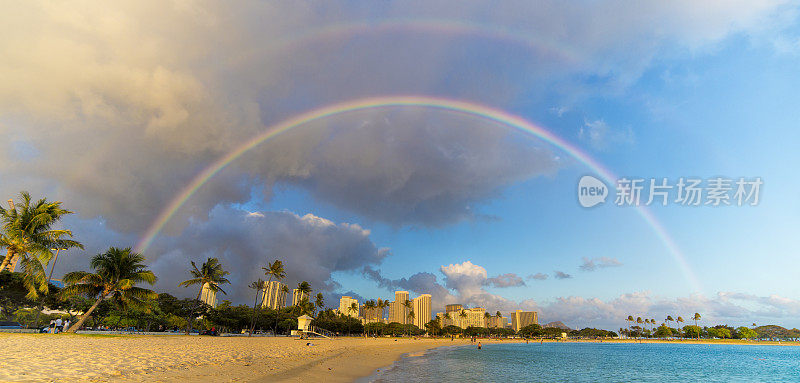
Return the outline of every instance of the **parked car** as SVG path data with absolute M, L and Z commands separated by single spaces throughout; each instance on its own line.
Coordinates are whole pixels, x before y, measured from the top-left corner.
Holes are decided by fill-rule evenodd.
M 0 321 L 0 329 L 21 329 L 23 328 L 21 324 L 17 322 L 9 321 Z

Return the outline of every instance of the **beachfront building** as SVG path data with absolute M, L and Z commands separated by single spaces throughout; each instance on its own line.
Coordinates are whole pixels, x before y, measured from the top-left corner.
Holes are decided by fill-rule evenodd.
M 452 319 L 449 319 L 445 318 L 445 312 L 439 312 L 435 315 L 437 319 L 438 319 L 441 326 L 443 328 L 449 325 L 452 325 Z
M 486 325 L 490 328 L 507 328 L 508 326 L 508 318 L 503 316 L 499 317 L 495 316 L 491 316 L 488 320 Z
M 477 307 L 463 310 L 466 314 L 466 317 L 462 317 L 458 314 L 455 315 L 459 318 L 459 324 L 461 328 L 474 327 L 486 327 L 486 321 L 485 314 L 486 312 L 484 308 Z
M 405 302 L 409 299 L 409 293 L 406 291 L 395 291 L 395 301 L 391 302 L 390 306 L 390 311 L 389 322 L 397 322 L 403 324 L 408 323 L 408 316 L 409 308 L 405 306 Z
M 217 305 L 216 292 L 210 289 L 209 284 L 205 283 L 201 291 L 201 301 L 205 303 L 214 308 L 216 308 Z
M 421 329 L 425 329 L 425 325 L 431 320 L 431 294 L 423 294 L 413 299 L 413 309 L 415 316 L 413 320 L 414 325 Z
M 308 299 L 309 297 L 307 293 L 301 293 L 299 289 L 293 289 L 292 298 L 292 306 L 300 305 L 298 304 L 304 299 Z
M 449 304 L 445 306 L 445 312 L 448 313 L 457 313 L 463 310 L 463 306 L 460 304 Z
M 360 313 L 360 308 L 359 301 L 349 296 L 341 296 L 338 311 L 341 315 L 349 316 L 354 318 L 358 318 Z M 349 309 L 354 302 L 357 308 L 358 306 L 359 309 L 354 312 Z
M 286 301 L 286 292 L 283 291 L 283 289 L 286 285 L 278 281 L 271 281 L 267 283 L 267 284 L 263 294 L 261 306 L 262 308 L 279 309 L 285 307 Z
M 518 331 L 522 328 L 529 325 L 534 324 L 538 324 L 538 317 L 537 312 L 529 312 L 520 310 L 516 310 L 515 312 L 510 313 L 511 321 L 511 326 L 514 331 Z
M 445 313 L 449 314 L 450 318 L 449 320 L 446 320 L 446 325 L 443 324 L 443 327 L 447 325 L 452 325 L 456 326 L 461 327 L 461 322 L 462 318 L 459 315 L 463 309 L 463 305 L 459 304 L 449 304 L 445 306 Z M 443 316 L 443 323 L 445 323 Z

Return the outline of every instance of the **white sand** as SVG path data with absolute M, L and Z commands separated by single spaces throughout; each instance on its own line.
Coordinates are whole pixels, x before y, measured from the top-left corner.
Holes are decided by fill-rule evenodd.
M 169 336 L 102 336 L 35 334 L 0 334 L 0 381 L 135 381 L 211 381 L 215 382 L 232 381 L 332 381 L 347 382 L 368 375 L 400 358 L 403 354 L 445 345 L 469 344 L 468 341 L 433 340 L 341 338 L 334 340 L 310 340 L 315 346 L 306 346 L 306 342 L 292 338 Z

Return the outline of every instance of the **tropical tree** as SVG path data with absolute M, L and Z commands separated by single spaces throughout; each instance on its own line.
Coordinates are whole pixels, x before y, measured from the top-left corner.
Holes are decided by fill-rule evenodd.
M 402 304 L 407 310 L 411 310 L 412 309 L 413 303 L 411 300 L 406 299 L 406 300 L 402 302 Z M 404 324 L 406 324 L 405 322 Z
M 300 294 L 301 299 L 296 300 L 300 303 L 303 299 L 301 298 L 305 298 L 307 299 L 309 297 L 312 290 L 311 286 L 307 281 L 303 281 L 298 283 L 297 289 L 299 294 Z
M 448 320 L 448 321 L 452 319 L 452 318 L 449 312 L 446 312 L 444 315 L 444 319 Z M 443 326 L 443 328 L 445 327 L 447 326 Z
M 462 309 L 459 314 L 459 318 L 460 317 L 462 322 L 460 327 L 462 328 L 462 336 L 463 334 L 463 329 L 465 329 L 465 326 L 463 326 L 465 318 L 468 316 L 465 310 Z
M 376 309 L 377 305 L 375 301 L 373 300 L 368 300 L 363 304 L 364 316 L 367 320 L 369 316 L 371 311 Z M 369 335 L 367 330 L 366 332 L 368 336 Z
M 16 204 L 11 201 L 11 206 L 7 209 L 0 207 L 0 219 L 2 223 L 2 231 L 0 231 L 0 247 L 5 247 L 7 253 L 0 264 L 0 273 L 18 262 L 21 266 L 23 275 L 23 283 L 28 292 L 27 298 L 36 299 L 40 293 L 48 294 L 48 279 L 45 274 L 45 269 L 53 257 L 52 249 L 83 248 L 81 243 L 67 238 L 72 238 L 72 232 L 68 230 L 58 230 L 51 228 L 64 216 L 73 212 L 62 208 L 60 201 L 50 202 L 43 198 L 33 203 L 29 192 L 23 191 L 20 195 L 20 199 Z
M 698 326 L 698 321 L 702 320 L 701 319 L 701 315 L 699 313 L 695 313 L 692 318 L 695 322 L 695 326 Z
M 106 298 L 110 298 L 116 302 L 125 305 L 143 305 L 147 299 L 156 299 L 158 295 L 151 290 L 135 286 L 143 282 L 153 285 L 158 278 L 144 265 L 145 257 L 127 248 L 123 249 L 112 247 L 104 253 L 94 256 L 90 262 L 90 266 L 95 272 L 76 271 L 68 273 L 62 279 L 67 286 L 61 293 L 66 296 L 80 295 L 96 299 L 95 303 L 81 315 L 80 319 L 66 331 L 72 333 L 81 328 L 85 321 Z
M 190 262 L 192 267 L 189 271 L 193 278 L 181 282 L 178 286 L 187 287 L 194 285 L 200 286 L 196 299 L 195 311 L 200 303 L 200 298 L 204 287 L 215 293 L 220 292 L 227 295 L 220 285 L 231 282 L 225 276 L 230 273 L 225 271 L 217 258 L 212 257 L 202 264 L 200 268 L 197 267 L 194 261 Z M 186 334 L 189 334 L 192 324 L 194 313 L 189 316 L 187 323 Z
M 484 316 L 485 327 L 489 328 L 489 319 L 493 316 L 490 313 L 486 312 L 485 311 Z
M 262 304 L 263 302 L 263 296 L 266 289 L 268 285 L 265 281 L 259 278 L 258 280 L 251 283 L 248 287 L 255 290 L 255 294 L 253 310 L 253 314 L 251 318 L 250 332 L 249 332 L 248 336 L 251 336 L 254 331 L 258 309 L 258 301 L 259 295 L 262 295 Z
M 357 317 L 357 315 L 359 311 L 359 306 L 356 302 L 352 302 L 346 309 L 348 313 L 352 316 L 354 313 Z M 348 320 L 348 335 L 350 335 L 350 325 L 351 321 Z
M 413 322 L 415 318 L 415 312 L 412 310 L 410 310 L 407 315 L 409 324 L 413 324 Z
M 321 292 L 317 294 L 315 300 L 315 306 L 321 310 L 324 308 L 324 297 L 322 293 Z M 316 317 L 316 313 L 315 311 L 315 315 Z
M 670 321 L 674 321 L 673 317 L 670 315 L 668 315 L 665 320 L 665 322 L 666 322 L 668 326 L 669 324 Z

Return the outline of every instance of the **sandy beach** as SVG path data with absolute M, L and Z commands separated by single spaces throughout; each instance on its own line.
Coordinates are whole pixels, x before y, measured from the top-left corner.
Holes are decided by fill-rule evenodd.
M 0 363 L 0 381 L 29 382 L 90 380 L 95 381 L 164 381 L 187 382 L 193 381 L 228 382 L 322 381 L 331 382 L 350 382 L 391 364 L 406 354 L 446 345 L 469 345 L 467 340 L 395 339 L 351 338 L 303 340 L 285 337 L 253 337 L 145 336 L 130 335 L 108 336 L 32 334 L 0 334 L 0 347 L 4 355 Z
M 109 381 L 143 382 L 152 381 L 192 382 L 200 380 L 210 382 L 295 382 L 306 381 L 351 382 L 388 366 L 406 354 L 421 355 L 424 350 L 442 346 L 459 345 L 471 345 L 468 340 L 431 339 L 351 338 L 303 340 L 285 337 L 208 337 L 173 335 L 100 335 L 0 334 L 0 348 L 4 354 L 0 362 L 0 381 L 23 382 L 72 381 L 84 380 L 100 382 Z M 697 344 L 702 343 L 797 345 L 795 342 L 701 341 L 666 341 L 673 343 Z M 603 342 L 639 343 L 639 340 L 607 340 Z M 499 341 L 482 340 L 483 345 Z M 506 340 L 498 342 L 511 343 L 516 340 Z M 645 340 L 646 343 L 665 341 Z

